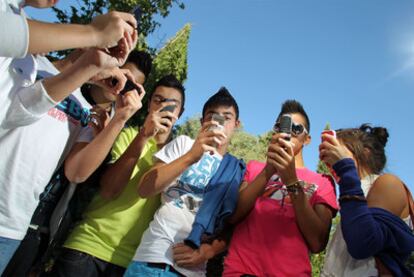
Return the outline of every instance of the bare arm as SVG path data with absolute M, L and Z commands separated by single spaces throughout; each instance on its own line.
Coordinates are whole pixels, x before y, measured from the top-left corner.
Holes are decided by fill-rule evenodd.
M 173 257 L 176 264 L 181 267 L 187 268 L 191 268 L 199 265 L 204 263 L 218 254 L 222 252 L 226 249 L 226 243 L 224 240 L 216 239 L 210 243 L 202 243 L 199 249 L 194 249 L 188 246 L 183 243 L 176 244 L 173 248 Z
M 120 157 L 115 163 L 109 165 L 104 173 L 101 178 L 100 183 L 100 193 L 103 198 L 108 199 L 113 199 L 117 197 L 125 188 L 140 157 L 143 149 L 149 138 L 145 137 L 143 133 L 139 133 L 132 142 L 124 153 Z
M 295 212 L 296 221 L 300 230 L 312 253 L 318 253 L 325 249 L 327 243 L 329 238 L 329 233 L 331 225 L 333 215 L 331 209 L 326 206 L 322 204 L 316 204 L 313 208 L 310 204 L 303 190 L 298 192 L 298 195 L 290 194 Z
M 141 197 L 147 197 L 155 195 L 161 192 L 169 185 L 190 166 L 198 161 L 206 151 L 215 151 L 214 145 L 220 145 L 225 138 L 224 132 L 217 130 L 208 131 L 209 126 L 213 124 L 209 122 L 201 129 L 197 138 L 189 152 L 168 164 L 161 162 L 158 163 L 142 177 L 138 187 L 138 192 Z
M 303 189 L 299 189 L 297 195 L 294 193 L 288 193 L 292 200 L 293 207 L 295 211 L 295 217 L 299 228 L 304 238 L 308 245 L 311 252 L 317 253 L 323 250 L 328 242 L 330 229 L 332 218 L 332 212 L 327 206 L 320 204 L 313 207 L 311 206 L 307 197 L 303 191 Z M 295 158 L 292 146 L 289 142 L 283 139 L 284 134 L 278 134 L 274 136 L 274 142 L 269 147 L 268 157 L 270 158 L 270 162 L 279 174 L 284 184 L 288 185 L 292 184 L 298 180 L 296 173 Z
M 153 112 L 146 117 L 144 124 L 139 133 L 125 151 L 115 163 L 109 165 L 102 177 L 100 182 L 101 188 L 100 192 L 103 197 L 109 199 L 117 197 L 124 189 L 128 183 L 135 167 L 140 157 L 145 145 L 151 137 L 155 136 L 157 129 L 166 132 L 172 129 L 172 122 L 164 119 L 160 113 L 161 108 L 158 110 Z
M 127 121 L 136 111 L 142 107 L 141 101 L 144 94 L 143 92 L 140 97 L 135 90 L 126 93 L 124 96 L 118 95 L 117 102 L 116 113 L 114 117 L 104 129 L 93 139 L 91 143 L 78 143 L 71 151 L 65 162 L 65 172 L 66 176 L 70 181 L 78 183 L 85 181 L 97 168 L 103 161 L 110 150 L 115 140 Z
M 399 178 L 393 175 L 389 174 L 384 174 L 377 179 L 371 189 L 367 197 L 367 203 L 369 207 L 381 208 L 387 210 L 397 216 L 401 218 L 406 218 L 409 214 L 409 209 L 407 201 L 407 194 L 403 184 Z
M 239 193 L 239 198 L 236 209 L 234 213 L 228 221 L 233 224 L 238 222 L 244 218 L 253 208 L 256 200 L 259 196 L 263 194 L 266 184 L 271 177 L 275 173 L 274 169 L 267 165 L 258 176 L 249 184 L 246 182 L 242 182 L 241 189 Z
M 133 16 L 127 13 L 113 12 L 108 13 L 108 14 L 97 16 L 90 25 L 66 24 L 58 24 L 41 22 L 32 20 L 28 20 L 29 30 L 29 53 L 46 53 L 53 51 L 76 48 L 95 47 L 99 47 L 103 48 L 116 46 L 120 40 L 124 37 L 125 33 L 133 34 L 137 23 Z

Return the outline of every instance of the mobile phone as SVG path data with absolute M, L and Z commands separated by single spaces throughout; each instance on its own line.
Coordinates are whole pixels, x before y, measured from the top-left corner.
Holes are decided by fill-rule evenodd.
M 321 135 L 326 134 L 332 135 L 332 136 L 336 138 L 336 132 L 333 130 L 331 130 L 330 125 L 329 123 L 328 123 L 325 128 L 322 132 Z M 323 137 L 322 140 L 321 138 L 322 142 L 324 141 Z
M 222 115 L 215 113 L 212 116 L 212 121 L 214 121 L 218 122 L 219 125 L 215 125 L 210 127 L 209 130 L 219 129 L 223 129 L 224 127 L 225 117 L 222 116 Z
M 137 90 L 137 91 L 139 95 L 141 94 L 141 90 L 140 87 L 139 87 L 134 83 L 130 80 L 128 79 L 124 87 L 121 91 L 120 94 L 123 95 L 129 91 L 133 90 L 133 89 Z
M 284 139 L 288 141 L 290 141 L 290 137 L 292 130 L 292 118 L 290 114 L 283 114 L 280 119 L 280 128 L 279 132 L 282 133 L 289 134 L 289 137 L 285 137 Z
M 166 111 L 173 112 L 174 112 L 176 107 L 178 106 L 175 105 L 169 105 L 164 107 L 159 111 L 162 112 Z

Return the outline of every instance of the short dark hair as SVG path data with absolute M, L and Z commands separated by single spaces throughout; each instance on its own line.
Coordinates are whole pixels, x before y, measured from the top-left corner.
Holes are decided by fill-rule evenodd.
M 137 50 L 132 50 L 134 51 L 131 51 L 126 61 L 126 63 L 132 63 L 144 74 L 146 79 L 147 79 L 151 71 L 152 67 L 152 60 L 151 55 L 146 52 Z
M 301 103 L 295 100 L 286 100 L 282 105 L 281 110 L 278 116 L 277 121 L 278 121 L 283 114 L 290 114 L 297 113 L 303 116 L 305 120 L 305 126 L 309 134 L 310 134 L 310 123 L 309 118 L 303 107 Z
M 181 103 L 180 116 L 183 111 L 185 102 L 185 89 L 181 82 L 174 76 L 174 75 L 170 74 L 161 78 L 156 84 L 154 88 L 154 92 L 155 91 L 157 87 L 164 86 L 164 87 L 173 88 L 179 91 L 181 95 Z M 150 100 L 154 94 L 155 93 L 151 93 Z
M 337 139 L 341 142 L 351 151 L 359 166 L 366 170 L 368 170 L 370 174 L 380 174 L 384 168 L 386 163 L 385 147 L 389 136 L 387 129 L 382 127 L 372 127 L 368 124 L 363 124 L 358 128 L 350 128 L 337 130 Z
M 236 115 L 236 120 L 238 120 L 239 116 L 239 110 L 238 105 L 235 99 L 225 87 L 221 87 L 217 93 L 210 97 L 204 105 L 202 113 L 203 118 L 207 109 L 215 108 L 219 106 L 233 107 L 235 111 Z

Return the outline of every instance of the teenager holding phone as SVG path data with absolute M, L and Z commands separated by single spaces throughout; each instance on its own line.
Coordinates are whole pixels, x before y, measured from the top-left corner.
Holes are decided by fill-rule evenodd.
M 313 172 L 305 167 L 303 156 L 303 148 L 310 143 L 311 139 L 309 134 L 310 124 L 307 114 L 300 103 L 294 100 L 290 100 L 283 103 L 274 128 L 275 132 L 269 145 L 266 163 L 252 161 L 248 163 L 244 181 L 241 189 L 236 212 L 233 216 L 232 221 L 238 224 L 235 228 L 229 249 L 229 253 L 225 261 L 223 276 L 280 276 L 311 276 L 311 268 L 309 252 L 318 253 L 324 249 L 328 241 L 332 218 L 336 212 L 337 206 L 333 183 L 328 177 Z M 291 117 L 291 126 L 287 126 L 280 119 L 288 113 Z M 292 130 L 290 134 L 280 132 L 288 129 Z M 284 138 L 291 137 L 289 141 Z
M 385 147 L 388 140 L 388 131 L 382 127 L 374 127 L 364 124 L 357 128 L 340 129 L 336 131 L 336 137 L 330 134 L 322 134 L 323 141 L 320 147 L 320 159 L 333 168 L 338 178 L 341 221 L 338 225 L 328 246 L 323 270 L 321 276 L 413 276 L 404 263 L 414 250 L 414 236 L 412 232 L 414 213 L 413 199 L 408 189 L 397 176 L 383 173 L 386 162 Z

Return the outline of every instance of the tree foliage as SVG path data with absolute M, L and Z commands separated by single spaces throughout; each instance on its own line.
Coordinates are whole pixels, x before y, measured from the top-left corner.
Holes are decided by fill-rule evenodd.
M 175 36 L 166 43 L 156 54 L 153 60 L 153 67 L 150 75 L 145 84 L 145 89 L 147 93 L 143 101 L 144 107 L 147 107 L 147 103 L 149 96 L 155 88 L 156 82 L 165 75 L 172 74 L 180 81 L 184 83 L 187 78 L 187 70 L 188 66 L 187 55 L 188 45 L 191 29 L 191 24 L 186 24 L 181 30 L 177 32 Z M 147 109 L 140 109 L 131 119 L 129 123 L 133 125 L 141 125 L 147 113 Z

